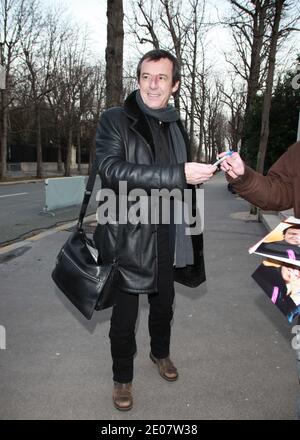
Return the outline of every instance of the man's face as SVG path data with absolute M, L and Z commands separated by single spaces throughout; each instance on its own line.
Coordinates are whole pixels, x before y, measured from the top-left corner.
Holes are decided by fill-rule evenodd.
M 281 269 L 281 273 L 282 277 L 286 283 L 291 283 L 289 282 L 295 281 L 300 278 L 300 270 L 298 269 L 286 266 L 282 266 Z
M 172 81 L 173 63 L 167 58 L 163 58 L 154 61 L 146 60 L 142 61 L 139 82 L 140 92 L 143 102 L 149 107 L 153 109 L 158 109 L 166 107 L 171 95 L 176 92 L 179 86 L 179 80 L 172 86 Z
M 299 246 L 300 244 L 300 231 L 299 229 L 295 229 L 291 228 L 287 230 L 284 235 L 284 239 L 287 243 L 297 245 Z

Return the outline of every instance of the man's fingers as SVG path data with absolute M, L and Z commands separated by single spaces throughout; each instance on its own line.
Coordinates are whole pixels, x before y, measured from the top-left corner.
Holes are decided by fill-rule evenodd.
M 217 168 L 217 167 L 210 164 L 200 164 L 196 162 L 191 162 L 193 163 L 186 163 L 185 166 L 185 173 L 187 182 L 194 185 L 208 181 L 213 175 Z
M 221 165 L 221 169 L 226 172 L 228 172 L 231 168 L 230 164 L 227 162 L 227 160 L 223 161 Z
M 235 179 L 240 176 L 238 176 L 238 175 L 234 173 L 235 172 L 231 170 L 231 171 L 228 172 L 228 175 L 233 178 Z

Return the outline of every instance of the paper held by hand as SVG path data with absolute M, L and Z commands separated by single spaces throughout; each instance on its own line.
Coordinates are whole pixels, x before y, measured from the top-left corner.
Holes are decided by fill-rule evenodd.
M 300 220 L 294 217 L 290 217 L 280 223 L 270 232 L 253 246 L 249 248 L 249 253 L 252 254 L 254 253 L 271 259 L 280 261 L 291 265 L 300 267 Z

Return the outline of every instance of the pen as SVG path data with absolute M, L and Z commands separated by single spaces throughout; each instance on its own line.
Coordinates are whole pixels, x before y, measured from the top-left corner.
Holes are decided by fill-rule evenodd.
M 227 157 L 232 155 L 233 153 L 233 151 L 228 151 L 223 157 L 219 159 L 214 163 L 213 162 L 213 166 L 216 166 L 225 160 Z

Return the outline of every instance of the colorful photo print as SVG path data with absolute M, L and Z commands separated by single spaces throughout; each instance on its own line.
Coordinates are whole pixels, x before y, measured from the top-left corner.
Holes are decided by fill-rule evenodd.
M 294 318 L 300 314 L 300 268 L 297 266 L 286 264 L 278 264 L 278 261 L 264 261 L 256 270 L 252 275 L 253 278 L 265 292 L 271 300 L 287 318 L 290 324 L 294 319 Z
M 282 222 L 273 230 L 255 245 L 249 249 L 249 253 L 253 253 L 271 258 L 289 264 L 295 265 L 300 267 L 300 221 L 294 218 L 290 218 L 283 222 Z

